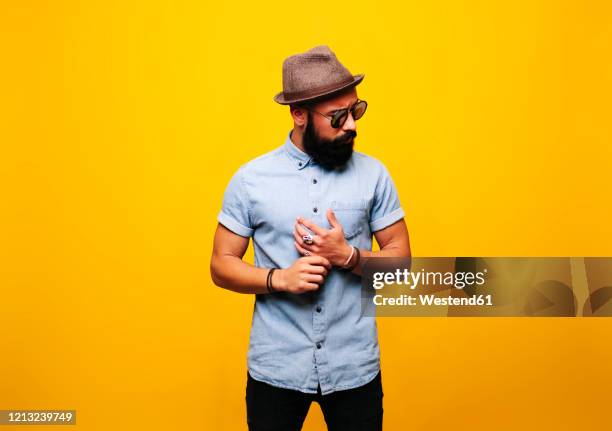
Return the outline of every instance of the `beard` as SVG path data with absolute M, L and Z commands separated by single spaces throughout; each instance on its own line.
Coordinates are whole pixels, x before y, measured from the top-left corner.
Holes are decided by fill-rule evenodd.
M 327 170 L 332 170 L 336 168 L 344 166 L 348 161 L 353 153 L 354 139 L 357 135 L 356 131 L 350 130 L 343 135 L 334 139 L 325 139 L 318 136 L 314 128 L 314 123 L 312 114 L 309 110 L 307 125 L 303 134 L 302 142 L 305 152 L 311 156 L 315 162 Z

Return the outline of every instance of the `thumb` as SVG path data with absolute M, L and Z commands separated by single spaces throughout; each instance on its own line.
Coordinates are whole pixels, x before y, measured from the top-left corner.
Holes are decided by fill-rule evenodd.
M 329 224 L 333 227 L 331 228 L 341 227 L 341 225 L 337 219 L 332 209 L 330 207 L 327 211 L 327 218 L 329 222 Z

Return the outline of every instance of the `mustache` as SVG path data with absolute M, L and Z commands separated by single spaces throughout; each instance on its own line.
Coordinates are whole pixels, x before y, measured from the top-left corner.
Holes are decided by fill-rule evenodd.
M 336 141 L 342 143 L 347 143 L 349 142 L 357 136 L 357 132 L 352 130 L 348 130 L 350 131 L 345 132 L 345 134 L 340 137 L 337 138 Z

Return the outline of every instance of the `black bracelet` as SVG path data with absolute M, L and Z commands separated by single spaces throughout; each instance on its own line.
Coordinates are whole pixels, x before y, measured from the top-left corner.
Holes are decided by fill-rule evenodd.
M 360 252 L 358 247 L 354 247 L 355 249 L 356 257 L 357 255 L 355 263 L 351 266 L 347 268 L 346 267 L 346 271 L 350 272 L 359 264 L 360 258 Z
M 275 293 L 276 291 L 272 286 L 272 275 L 276 268 L 271 268 L 268 273 L 267 278 L 266 286 L 269 293 Z

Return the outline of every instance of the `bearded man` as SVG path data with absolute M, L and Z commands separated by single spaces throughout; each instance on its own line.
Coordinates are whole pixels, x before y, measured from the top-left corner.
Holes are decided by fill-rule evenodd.
M 283 62 L 283 90 L 273 98 L 278 104 L 289 105 L 294 125 L 282 145 L 240 166 L 226 188 L 216 230 L 211 261 L 211 275 L 215 285 L 237 292 L 255 295 L 248 354 L 245 398 L 249 430 L 300 430 L 312 401 L 319 403 L 329 430 L 382 430 L 383 396 L 377 326 L 374 317 L 363 315 L 361 304 L 361 271 L 364 260 L 373 257 L 410 257 L 409 236 L 396 188 L 383 162 L 355 150 L 356 123 L 366 112 L 367 102 L 358 98 L 356 87 L 364 78 L 363 74 L 353 75 L 338 60 L 328 46 L 321 45 L 289 57 Z M 254 265 L 242 261 L 251 236 L 254 248 Z M 379 244 L 380 251 L 372 252 L 372 235 Z

